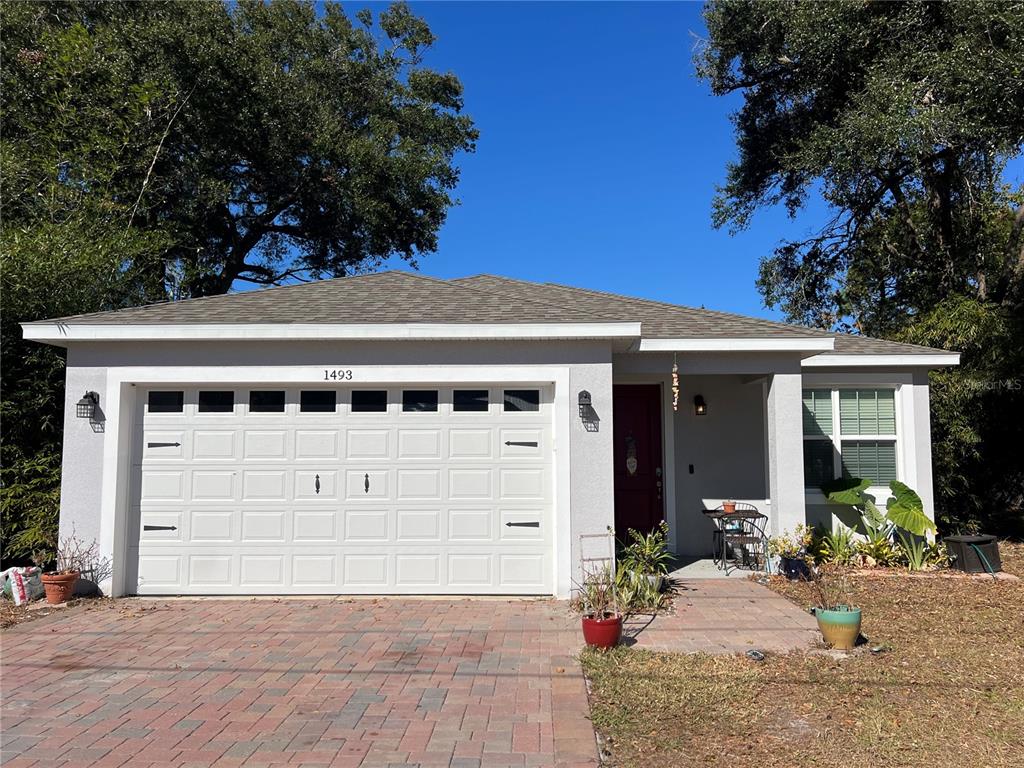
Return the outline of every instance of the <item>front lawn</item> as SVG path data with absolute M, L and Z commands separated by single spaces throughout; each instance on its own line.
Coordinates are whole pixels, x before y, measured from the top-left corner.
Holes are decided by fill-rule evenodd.
M 720 657 L 658 653 L 620 648 L 611 653 L 583 652 L 583 663 L 590 682 L 594 726 L 605 739 L 609 763 L 621 766 L 896 766 L 1018 766 L 1024 763 L 1024 582 L 900 576 L 889 574 L 850 577 L 855 598 L 864 611 L 863 631 L 871 642 L 846 657 L 817 653 L 771 655 L 761 663 L 740 656 Z M 1024 545 L 1001 544 L 1005 571 L 1024 577 Z M 771 587 L 802 606 L 812 603 L 808 585 L 776 582 Z

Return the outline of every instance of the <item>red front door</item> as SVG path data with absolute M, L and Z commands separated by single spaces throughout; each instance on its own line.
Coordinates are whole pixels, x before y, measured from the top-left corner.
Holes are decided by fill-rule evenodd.
M 614 483 L 615 529 L 618 539 L 625 539 L 629 528 L 647 533 L 663 520 L 663 493 L 664 483 L 662 454 L 661 389 L 659 385 L 614 385 L 613 390 Z

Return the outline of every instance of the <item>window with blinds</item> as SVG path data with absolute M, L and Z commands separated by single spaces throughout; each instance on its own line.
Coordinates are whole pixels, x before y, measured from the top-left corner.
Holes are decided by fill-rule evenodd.
M 803 391 L 804 468 L 806 486 L 816 488 L 839 476 L 870 479 L 874 485 L 886 485 L 897 477 L 895 390 L 891 388 L 870 389 L 864 388 L 841 388 L 839 389 L 808 389 Z

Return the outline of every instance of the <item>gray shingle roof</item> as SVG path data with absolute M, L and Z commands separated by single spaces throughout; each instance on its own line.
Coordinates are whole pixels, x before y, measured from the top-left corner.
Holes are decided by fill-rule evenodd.
M 824 354 L 931 354 L 947 352 L 940 349 L 792 325 L 711 310 L 691 308 L 649 300 L 547 283 L 539 284 L 490 275 L 480 275 L 449 281 L 454 283 L 521 297 L 529 296 L 535 300 L 549 301 L 559 306 L 574 306 L 615 318 L 642 321 L 642 338 L 760 338 L 831 337 L 836 339 L 834 352 Z
M 276 324 L 443 323 L 448 324 L 511 323 L 640 322 L 644 339 L 670 338 L 836 338 L 834 354 L 934 354 L 944 350 L 825 331 L 732 314 L 547 283 L 536 283 L 489 275 L 482 275 L 445 281 L 399 270 L 274 288 L 143 306 L 45 321 L 72 324 L 232 324 L 263 323 Z

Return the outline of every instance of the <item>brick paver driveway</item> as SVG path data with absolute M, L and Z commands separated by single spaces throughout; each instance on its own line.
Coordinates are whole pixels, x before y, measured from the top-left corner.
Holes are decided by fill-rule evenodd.
M 2 761 L 5 767 L 224 766 L 330 765 L 335 766 L 570 766 L 598 764 L 584 681 L 574 657 L 581 643 L 577 620 L 568 615 L 564 604 L 552 601 L 380 599 L 376 600 L 177 600 L 122 600 L 29 622 L 3 633 Z

